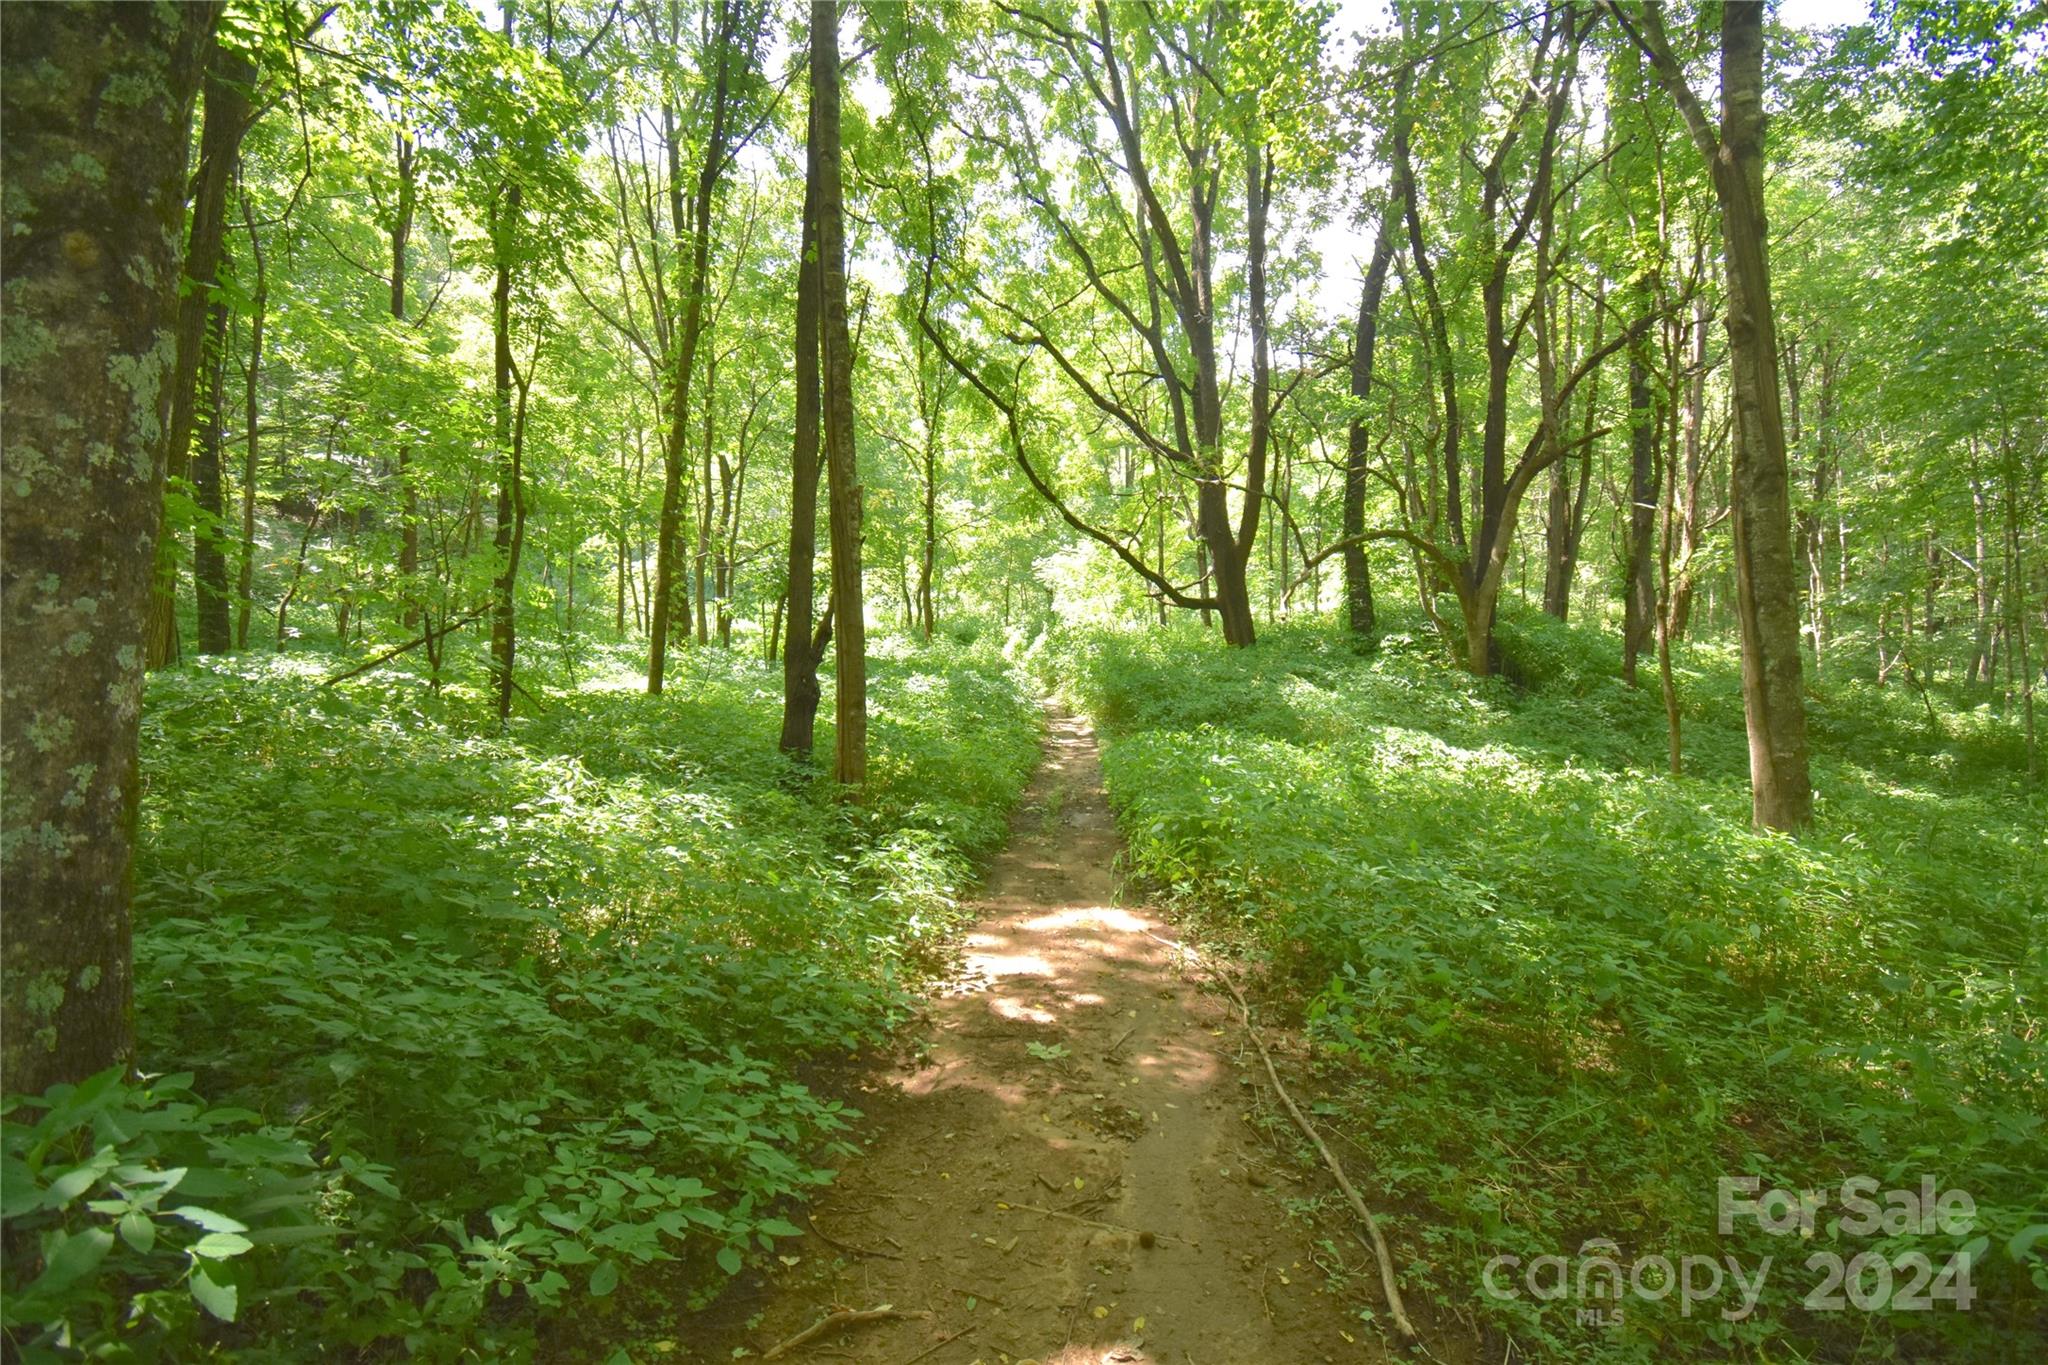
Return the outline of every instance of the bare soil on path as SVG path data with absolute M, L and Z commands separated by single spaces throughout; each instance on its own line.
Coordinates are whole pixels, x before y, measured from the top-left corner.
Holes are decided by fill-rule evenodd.
M 1229 1003 L 1197 988 L 1165 922 L 1143 908 L 1116 905 L 1118 839 L 1102 790 L 1095 736 L 1081 719 L 1052 717 L 1044 763 L 1014 819 L 1011 843 L 988 870 L 980 924 L 968 935 L 959 969 L 933 999 L 923 1046 L 898 1069 L 875 1073 L 855 1100 L 866 1113 L 863 1147 L 812 1211 L 812 1235 L 785 1243 L 770 1276 L 681 1325 L 684 1358 L 722 1362 L 787 1341 L 836 1310 L 890 1307 L 908 1316 L 832 1329 L 779 1358 L 907 1365 L 1081 1364 L 1252 1365 L 1385 1360 L 1389 1354 L 1358 1309 L 1378 1306 L 1369 1261 L 1345 1221 L 1315 1233 L 1286 1207 L 1314 1192 L 1249 1121 L 1256 1090 Z M 1318 1237 L 1333 1240 L 1353 1277 L 1333 1282 Z

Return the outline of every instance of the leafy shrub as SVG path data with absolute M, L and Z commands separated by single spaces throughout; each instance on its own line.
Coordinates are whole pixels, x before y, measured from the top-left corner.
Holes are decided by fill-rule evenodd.
M 144 1064 L 188 1073 L 138 1091 L 107 1077 L 92 1110 L 53 1090 L 34 1125 L 8 1125 L 7 1218 L 10 1253 L 6 1274 L 11 1338 L 190 1359 L 214 1350 L 292 1360 L 348 1347 L 438 1359 L 527 1353 L 539 1310 L 600 1306 L 653 1262 L 678 1262 L 663 1290 L 707 1299 L 753 1255 L 798 1232 L 783 1210 L 831 1178 L 829 1163 L 855 1114 L 797 1081 L 798 1067 L 879 1040 L 904 1014 L 908 984 L 960 921 L 959 898 L 1036 758 L 1037 715 L 994 646 L 886 650 L 871 672 L 871 788 L 859 806 L 777 751 L 780 679 L 758 663 L 707 649 L 684 655 L 664 698 L 646 698 L 628 676 L 593 679 L 500 734 L 476 729 L 473 703 L 403 674 L 323 689 L 304 656 L 213 665 L 154 676 L 144 724 L 145 836 L 138 867 L 137 1012 Z M 177 1218 L 149 1256 L 100 1235 L 126 1215 L 45 1196 L 86 1179 L 100 1204 L 154 1188 L 136 1171 L 186 1165 L 181 1200 L 199 1175 L 202 1140 L 226 1145 L 209 1165 L 284 1163 L 303 1203 L 251 1183 L 243 1202 L 206 1203 L 252 1245 L 218 1272 Z M 234 1327 L 189 1309 L 200 1271 L 240 1306 Z M 118 1116 L 148 1104 L 156 1117 L 139 1127 Z
M 1427 1210 L 1407 1231 L 1411 1283 L 1485 1313 L 1528 1351 L 1577 1361 L 1791 1349 L 2008 1360 L 2019 1337 L 2048 1338 L 2039 1236 L 2048 1177 L 2048 1071 L 2040 1044 L 2048 985 L 2048 800 L 2025 788 L 2014 728 L 1947 712 L 1937 735 L 1911 699 L 1853 686 L 1815 698 L 1819 825 L 1799 842 L 1751 831 L 1737 678 L 1725 653 L 1679 651 L 1690 775 L 1665 777 L 1662 702 L 1615 679 L 1612 635 L 1523 620 L 1509 631 L 1531 690 L 1473 681 L 1403 647 L 1358 657 L 1323 628 L 1281 630 L 1234 654 L 1187 638 L 1088 636 L 1052 643 L 1041 662 L 1094 709 L 1110 741 L 1104 771 L 1136 872 L 1203 929 L 1265 960 L 1274 1004 L 1306 1021 L 1337 1124 L 1371 1154 L 1380 1187 Z M 1814 1282 L 1780 1239 L 1716 1230 L 1716 1177 L 1756 1173 L 1768 1188 L 1832 1188 L 1854 1173 L 1913 1187 L 1924 1170 L 1974 1195 L 1979 1217 L 1968 1235 L 1849 1243 L 1843 1250 L 1974 1255 L 1973 1311 L 1818 1315 L 1801 1303 Z M 1493 1254 L 1566 1254 L 1599 1237 L 1635 1254 L 1774 1256 L 1782 1267 L 1749 1320 L 1632 1299 L 1623 1328 L 1577 1325 L 1568 1306 L 1481 1298 L 1480 1269 Z
M 189 1074 L 130 1083 L 110 1069 L 76 1086 L 57 1085 L 37 1101 L 9 1100 L 0 1124 L 0 1218 L 5 1218 L 9 1285 L 0 1318 L 12 1355 L 26 1361 L 57 1359 L 66 1351 L 97 1357 L 154 1358 L 166 1338 L 189 1335 L 201 1317 L 235 1323 L 243 1301 L 245 1255 L 260 1247 L 296 1264 L 332 1257 L 337 1228 L 329 1216 L 350 1199 L 340 1171 L 319 1161 L 287 1128 L 262 1125 L 251 1111 L 206 1107 L 192 1094 Z M 364 1167 L 361 1178 L 380 1183 L 377 1172 Z

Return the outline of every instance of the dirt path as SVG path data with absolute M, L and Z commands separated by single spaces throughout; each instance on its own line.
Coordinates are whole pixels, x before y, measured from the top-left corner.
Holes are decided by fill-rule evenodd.
M 1242 1041 L 1222 1007 L 1178 972 L 1170 927 L 1143 909 L 1115 907 L 1117 838 L 1102 791 L 1095 738 L 1084 722 L 1060 716 L 1052 721 L 1044 762 L 1015 819 L 1011 843 L 989 868 L 983 920 L 969 936 L 960 972 L 934 1003 L 929 1051 L 860 1098 L 868 1144 L 814 1210 L 814 1228 L 758 1295 L 684 1327 L 686 1346 L 704 1361 L 728 1361 L 740 1345 L 759 1352 L 804 1330 L 836 1307 L 930 1313 L 824 1335 L 783 1358 L 933 1365 L 1116 1362 L 1228 1365 L 1385 1359 L 1374 1332 L 1355 1317 L 1370 1292 L 1358 1281 L 1344 1295 L 1328 1290 L 1307 1230 L 1287 1217 L 1283 1200 L 1307 1194 L 1243 1117 L 1254 1093 L 1234 1057 Z M 1344 1257 L 1357 1270 L 1365 1264 L 1352 1242 Z

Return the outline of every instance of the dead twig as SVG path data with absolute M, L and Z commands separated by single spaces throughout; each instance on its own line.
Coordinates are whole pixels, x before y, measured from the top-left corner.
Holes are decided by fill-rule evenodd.
M 827 1244 L 838 1249 L 854 1255 L 895 1260 L 901 1261 L 902 1257 L 893 1253 L 859 1247 L 842 1241 L 824 1233 L 810 1214 L 806 1213 L 805 1221 L 811 1232 Z
M 1191 1247 L 1198 1247 L 1199 1243 L 1164 1233 L 1144 1233 L 1137 1229 L 1031 1204 L 999 1201 L 996 1206 L 1000 1210 L 1021 1210 L 1110 1231 L 1125 1233 L 1141 1237 L 1149 1235 L 1160 1241 L 1172 1242 Z
M 907 1360 L 903 1365 L 913 1365 L 929 1356 L 945 1345 L 966 1335 L 972 1330 L 972 1325 L 962 1328 L 934 1342 Z
M 789 1351 L 837 1329 L 887 1321 L 911 1319 L 928 1319 L 933 1315 L 925 1311 L 910 1312 L 897 1310 L 887 1305 L 865 1310 L 838 1309 L 829 1314 L 810 1327 L 772 1347 L 763 1354 L 762 1360 L 779 1359 Z
M 952 1292 L 963 1296 L 971 1300 L 989 1303 L 999 1307 L 1008 1307 L 1003 1301 L 983 1293 L 956 1286 L 945 1286 Z

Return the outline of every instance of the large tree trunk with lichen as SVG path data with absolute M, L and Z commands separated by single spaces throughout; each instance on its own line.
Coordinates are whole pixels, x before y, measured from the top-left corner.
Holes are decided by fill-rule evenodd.
M 215 46 L 207 58 L 199 164 L 193 184 L 191 224 L 182 268 L 185 279 L 176 305 L 175 364 L 168 381 L 169 401 L 166 447 L 168 478 L 179 481 L 188 477 L 190 448 L 197 417 L 198 384 L 206 351 L 211 294 L 218 288 L 224 248 L 227 197 L 243 137 L 249 125 L 254 69 L 248 58 Z M 174 531 L 160 536 L 156 577 L 150 602 L 146 638 L 147 663 L 151 669 L 169 665 L 178 653 L 176 615 L 177 545 Z
M 143 633 L 160 527 L 189 126 L 213 5 L 14 5 L 0 8 L 1 177 L 7 186 L 0 250 L 8 339 L 0 375 L 8 400 L 0 507 L 8 538 L 0 573 L 0 650 L 8 662 L 0 692 L 0 895 L 7 913 L 0 955 L 0 1064 L 8 1091 L 35 1093 L 126 1060 L 132 1048 L 130 903 Z
M 812 165 L 817 175 L 818 253 L 822 293 L 821 342 L 824 439 L 829 508 L 832 588 L 837 639 L 835 659 L 835 780 L 848 787 L 859 789 L 865 782 L 867 729 L 861 548 L 862 491 L 856 462 L 851 345 L 848 317 L 840 123 L 840 81 L 835 0 L 814 0 L 812 7 L 812 133 L 817 149 Z

